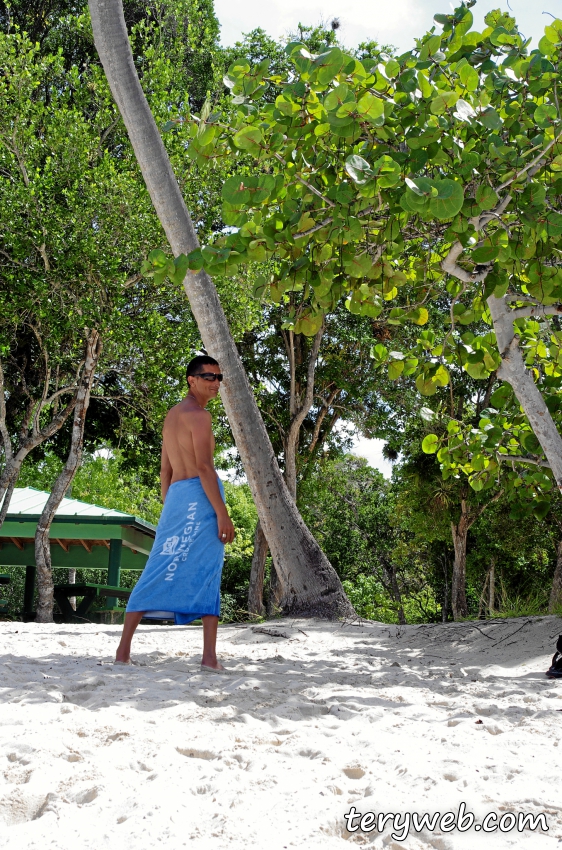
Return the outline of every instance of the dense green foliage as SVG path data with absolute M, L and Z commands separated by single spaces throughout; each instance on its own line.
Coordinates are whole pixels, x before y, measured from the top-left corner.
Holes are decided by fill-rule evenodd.
M 559 257 L 562 148 L 557 83 L 562 47 L 562 21 L 549 23 L 537 49 L 531 50 L 509 14 L 489 12 L 483 33 L 474 31 L 470 4 L 462 4 L 450 15 L 435 15 L 437 26 L 417 41 L 415 49 L 395 58 L 379 53 L 361 59 L 333 44 L 314 54 L 298 39 L 285 47 L 289 71 L 266 57 L 252 66 L 255 50 L 233 62 L 224 81 L 233 94 L 233 109 L 179 117 L 174 126 L 185 124 L 190 141 L 188 153 L 193 162 L 224 161 L 236 153 L 241 167 L 223 183 L 223 221 L 234 229 L 188 257 L 190 269 L 206 268 L 214 276 L 234 274 L 241 265 L 269 260 L 274 267 L 255 284 L 255 294 L 286 306 L 286 327 L 313 336 L 342 298 L 352 314 L 384 318 L 389 325 L 428 324 L 432 302 L 447 316 L 448 328 L 423 330 L 412 345 L 390 350 L 380 343 L 372 348 L 376 365 L 387 364 L 390 379 L 415 375 L 417 390 L 428 397 L 451 383 L 451 373 L 464 371 L 476 380 L 489 380 L 501 362 L 486 300 L 492 295 L 513 304 L 519 344 L 556 420 L 562 407 L 561 338 L 558 324 L 545 321 L 546 314 L 560 312 L 562 270 Z M 467 473 L 474 488 L 494 487 L 501 456 L 543 458 L 541 449 L 509 388 L 504 388 L 500 409 L 492 408 L 479 420 L 479 434 L 453 423 L 439 457 L 447 474 Z M 538 502 L 548 505 L 549 477 L 543 470 L 504 471 L 510 487 L 526 486 Z M 452 262 L 449 280 L 443 277 L 443 263 Z
M 281 465 L 290 416 L 285 333 L 295 334 L 298 392 L 303 392 L 310 339 L 324 323 L 314 403 L 302 426 L 298 458 L 299 508 L 339 574 L 358 614 L 388 622 L 437 621 L 450 614 L 451 523 L 457 523 L 462 499 L 477 518 L 468 533 L 467 590 L 469 615 L 477 616 L 492 561 L 496 572 L 496 607 L 505 614 L 544 612 L 560 537 L 547 470 L 504 461 L 519 456 L 541 462 L 544 456 L 510 388 L 496 378 L 499 356 L 485 299 L 491 294 L 508 298 L 516 311 L 562 301 L 560 257 L 562 145 L 557 83 L 562 55 L 562 22 L 551 23 L 537 49 L 526 43 L 509 14 L 489 13 L 484 32 L 474 33 L 469 3 L 435 19 L 437 25 L 401 57 L 373 43 L 345 50 L 332 29 L 301 27 L 287 46 L 256 29 L 232 48 L 218 48 L 218 24 L 210 0 L 164 0 L 158 4 L 124 3 L 138 70 L 204 247 L 187 258 L 171 258 L 95 53 L 85 3 L 57 0 L 37 4 L 21 1 L 0 4 L 0 350 L 6 371 L 9 428 L 16 434 L 30 396 L 40 397 L 45 383 L 45 350 L 58 385 L 75 373 L 86 327 L 99 327 L 105 346 L 87 421 L 85 460 L 73 484 L 72 496 L 157 521 L 161 509 L 158 478 L 160 428 L 165 411 L 185 393 L 184 366 L 201 343 L 180 285 L 184 269 L 206 267 L 214 278 Z M 227 550 L 223 583 L 223 618 L 231 621 L 245 616 L 256 513 L 247 486 L 226 483 L 227 503 L 239 536 Z M 562 340 L 558 318 L 518 316 L 520 346 L 554 417 L 561 416 Z M 351 443 L 342 423 L 365 435 L 383 437 L 396 464 L 391 482 L 346 452 Z M 50 445 L 35 452 L 24 466 L 20 483 L 48 490 L 67 450 L 68 427 Z M 474 278 L 469 284 L 443 274 L 442 264 L 457 241 L 462 249 L 458 261 Z M 232 440 L 219 402 L 213 409 L 219 454 Z M 14 568 L 10 599 L 14 613 L 21 607 L 23 570 Z M 123 586 L 132 586 L 137 574 L 124 571 Z M 77 579 L 99 578 L 79 569 Z M 108 459 L 92 453 L 107 446 Z

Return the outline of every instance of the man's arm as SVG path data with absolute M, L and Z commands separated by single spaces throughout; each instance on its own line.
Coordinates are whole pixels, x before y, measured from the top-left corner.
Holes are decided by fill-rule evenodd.
M 161 466 L 160 477 L 162 501 L 164 503 L 170 484 L 173 472 L 164 441 L 163 440 L 161 458 Z
M 203 410 L 189 413 L 190 420 L 192 441 L 197 470 L 203 488 L 217 515 L 219 538 L 224 543 L 231 543 L 235 535 L 235 530 L 226 508 L 219 489 L 218 481 L 213 459 L 212 444 L 211 416 L 208 411 Z

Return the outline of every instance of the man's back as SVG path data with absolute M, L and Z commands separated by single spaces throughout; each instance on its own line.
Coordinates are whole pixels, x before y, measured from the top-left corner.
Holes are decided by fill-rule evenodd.
M 162 472 L 168 472 L 170 484 L 180 480 L 199 477 L 201 464 L 212 463 L 215 443 L 211 428 L 211 414 L 188 397 L 170 410 L 165 419 L 163 429 Z

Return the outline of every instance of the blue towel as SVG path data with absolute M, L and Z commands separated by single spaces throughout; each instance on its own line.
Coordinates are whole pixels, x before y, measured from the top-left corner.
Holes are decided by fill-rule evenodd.
M 174 619 L 176 624 L 183 625 L 206 615 L 220 616 L 220 585 L 224 556 L 224 544 L 219 540 L 217 517 L 198 477 L 175 482 L 169 487 L 157 529 L 153 547 L 144 569 L 129 599 L 126 612 L 144 612 L 145 618 L 160 619 Z M 224 489 L 222 483 L 218 478 L 220 491 L 224 501 Z

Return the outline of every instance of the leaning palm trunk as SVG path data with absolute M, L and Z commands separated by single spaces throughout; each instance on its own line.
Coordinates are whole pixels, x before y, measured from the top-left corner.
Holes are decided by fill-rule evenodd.
M 305 525 L 284 482 L 212 280 L 203 270 L 197 273 L 188 272 L 184 285 L 205 347 L 217 358 L 225 375 L 225 382 L 221 395 L 276 568 L 283 578 L 282 606 L 285 613 L 331 617 L 353 613 L 338 576 Z M 163 144 L 136 73 L 124 19 L 121 0 L 89 0 L 95 42 L 112 92 L 122 116 L 149 193 L 174 255 L 187 254 L 198 247 L 198 240 Z
M 95 370 L 101 351 L 101 341 L 97 331 L 92 331 L 87 341 L 85 361 L 75 405 L 70 449 L 67 460 L 52 489 L 37 526 L 35 537 L 35 556 L 37 571 L 38 601 L 36 621 L 42 623 L 53 622 L 54 587 L 52 574 L 49 535 L 52 522 L 56 512 L 75 475 L 81 461 L 86 412 L 89 404 L 91 389 L 95 374 Z

